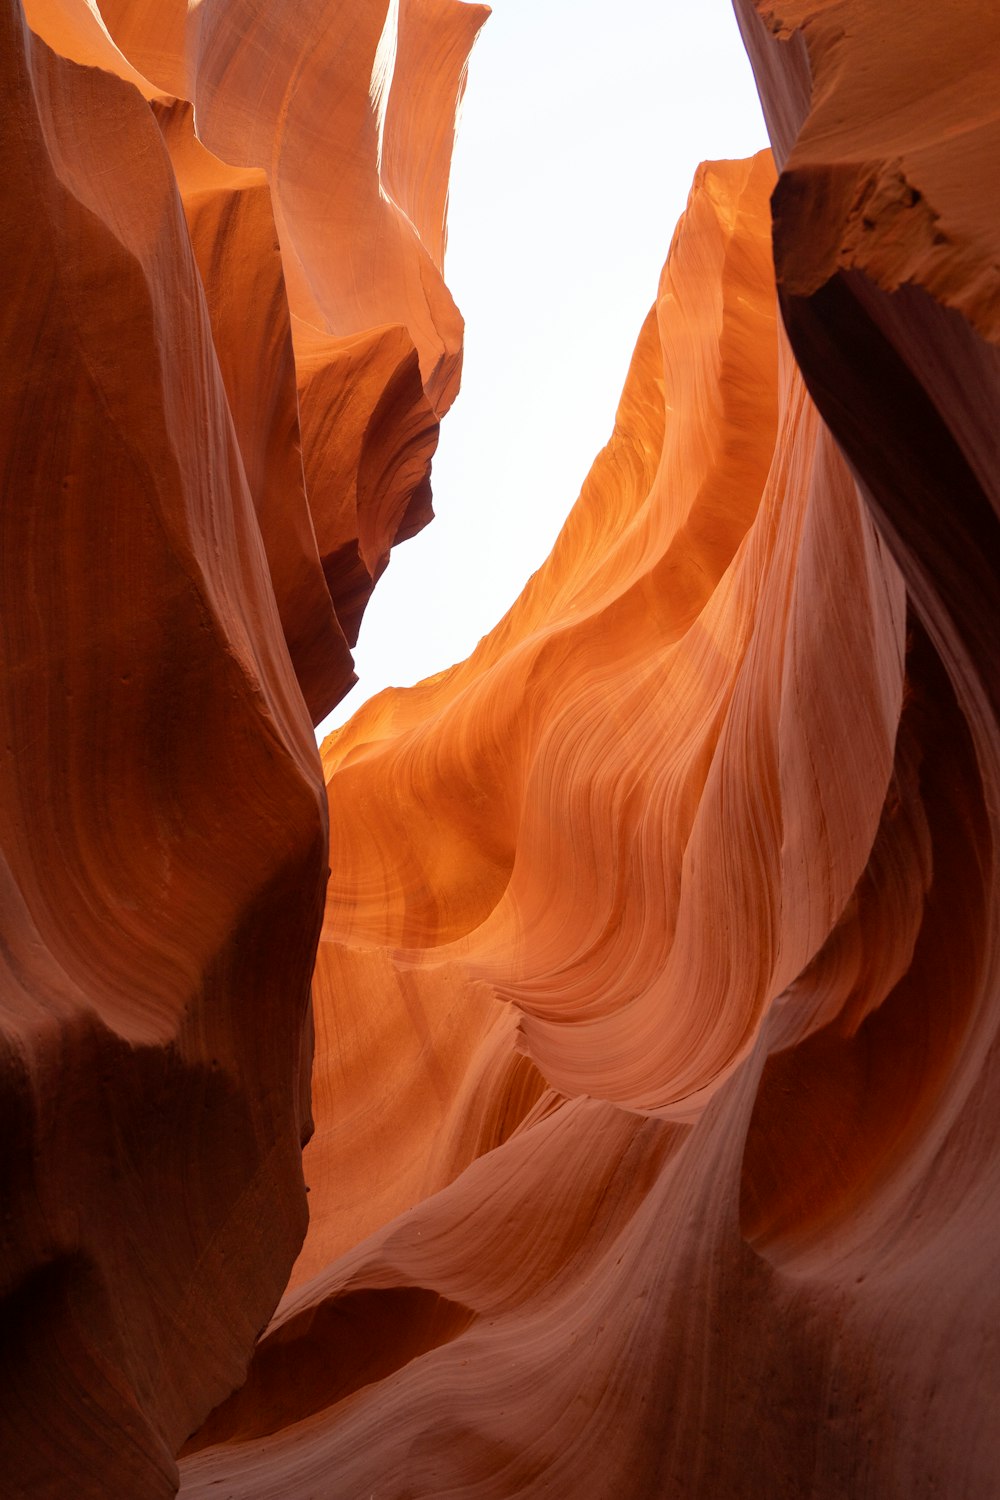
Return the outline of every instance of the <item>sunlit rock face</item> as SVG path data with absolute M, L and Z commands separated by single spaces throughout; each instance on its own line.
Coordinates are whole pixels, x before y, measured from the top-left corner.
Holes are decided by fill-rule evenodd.
M 429 518 L 428 470 L 439 420 L 458 384 L 462 323 L 441 278 L 448 163 L 466 55 L 485 12 L 444 0 L 362 4 L 110 3 L 6 0 L 0 8 L 4 181 L 0 445 L 5 483 L 0 538 L 4 781 L 0 812 L 3 980 L 0 995 L 0 1490 L 4 1495 L 146 1500 L 176 1492 L 176 1450 L 244 1376 L 249 1356 L 286 1283 L 308 1220 L 300 1150 L 310 1131 L 310 992 L 328 865 L 327 809 L 313 727 L 353 681 L 348 641 L 392 544 Z
M 994 1492 L 997 1472 L 996 1067 L 996 518 L 995 210 L 977 187 L 996 169 L 994 21 L 971 73 L 951 18 L 851 4 L 771 10 L 739 8 L 781 168 L 776 187 L 769 160 L 702 168 L 639 340 L 613 431 L 549 560 L 470 660 L 411 691 L 381 694 L 323 746 L 335 859 L 314 985 L 317 1037 L 309 1231 L 287 1294 L 257 1349 L 245 1389 L 216 1411 L 182 1456 L 183 1494 L 441 1496 L 978 1496 Z
M 357 1497 L 981 1500 L 998 1474 L 997 820 L 997 323 L 996 108 L 1000 23 L 982 7 L 860 3 L 736 3 L 775 153 L 701 167 L 639 338 L 613 429 L 548 560 L 470 659 L 414 689 L 374 699 L 316 755 L 309 725 L 350 681 L 349 643 L 391 546 L 428 518 L 428 463 L 459 373 L 461 324 L 441 279 L 448 158 L 466 56 L 484 11 L 445 0 L 369 5 L 59 0 L 7 1 L 0 40 L 12 168 L 4 230 L 4 746 L 3 1481 L 14 1495 L 340 1500 Z
M 778 317 L 770 250 L 773 167 L 766 157 L 701 168 L 634 356 L 614 428 L 548 561 L 470 660 L 413 690 L 381 694 L 323 746 L 335 859 L 316 974 L 315 1137 L 305 1156 L 312 1222 L 289 1289 L 257 1350 L 245 1389 L 217 1410 L 181 1456 L 184 1496 L 355 1495 L 819 1496 L 989 1493 L 997 1370 L 987 1343 L 991 1140 L 986 1102 L 988 1018 L 982 986 L 986 815 L 970 722 L 853 473 L 808 395 Z

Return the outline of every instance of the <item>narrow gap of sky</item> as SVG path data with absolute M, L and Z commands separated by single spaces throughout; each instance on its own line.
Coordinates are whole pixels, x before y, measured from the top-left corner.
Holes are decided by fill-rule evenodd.
M 355 657 L 359 683 L 319 729 L 325 734 L 386 685 L 409 685 L 464 658 L 503 615 L 545 557 L 610 431 L 628 362 L 699 161 L 748 155 L 768 144 L 759 102 L 729 0 L 505 0 L 493 0 L 493 12 L 473 52 L 451 179 L 446 280 L 467 321 L 462 392 L 444 422 L 432 476 L 436 517 L 420 535 L 396 549 L 366 612 Z

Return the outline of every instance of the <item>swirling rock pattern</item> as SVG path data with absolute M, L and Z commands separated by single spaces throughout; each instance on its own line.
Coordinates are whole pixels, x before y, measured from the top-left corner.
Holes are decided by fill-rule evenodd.
M 6 1496 L 147 1500 L 176 1493 L 178 1447 L 243 1378 L 253 1345 L 284 1288 L 307 1226 L 301 1148 L 310 1131 L 311 989 L 327 871 L 327 812 L 312 725 L 344 694 L 354 675 L 347 640 L 392 544 L 429 518 L 428 458 L 459 371 L 462 324 L 441 279 L 448 160 L 465 57 L 484 12 L 442 0 L 402 6 L 286 8 L 283 20 L 252 6 L 105 4 L 73 0 L 5 0 L 0 9 L 5 177 L 0 444 L 5 482 L 0 541 L 4 787 L 0 813 L 3 982 L 0 997 L 0 1491 Z M 318 380 L 355 422 L 341 445 L 311 416 L 310 391 Z M 300 143 L 316 130 L 333 132 L 318 156 Z
M 312 1222 L 289 1290 L 257 1350 L 247 1386 L 214 1414 L 182 1456 L 184 1496 L 336 1495 L 873 1496 L 989 1493 L 997 1454 L 990 1416 L 999 1373 L 991 1343 L 988 954 L 988 820 L 973 722 L 851 470 L 809 398 L 777 317 L 770 255 L 772 166 L 764 157 L 701 169 L 633 359 L 614 429 L 551 556 L 505 619 L 466 662 L 413 690 L 381 694 L 323 746 L 335 860 L 316 974 L 315 1138 L 305 1154 Z
M 767 162 L 703 168 L 639 342 L 615 428 L 549 561 L 469 661 L 412 691 L 381 695 L 323 747 L 336 860 L 317 969 L 316 1136 L 306 1155 L 313 1218 L 292 1283 L 239 1395 L 218 1410 L 183 1459 L 184 1495 L 288 1495 L 979 1496 L 995 1490 L 996 1314 L 996 895 L 995 535 L 992 311 L 995 217 L 966 186 L 996 161 L 987 95 L 995 48 L 965 88 L 964 47 L 944 48 L 944 18 L 847 3 L 776 15 L 747 3 L 740 11 L 782 170 L 772 204 L 779 306 L 809 386 L 848 462 L 811 404 L 773 313 Z
M 5 454 L 33 503 L 4 509 L 5 731 L 5 1198 L 2 1419 L 14 1494 L 149 1495 L 238 1500 L 525 1496 L 981 1500 L 998 1474 L 997 832 L 997 222 L 993 199 L 999 24 L 982 6 L 736 0 L 775 152 L 700 168 L 634 355 L 613 429 L 548 560 L 470 659 L 409 691 L 382 693 L 323 745 L 324 803 L 307 713 L 340 688 L 360 613 L 393 543 L 427 519 L 427 466 L 458 372 L 460 325 L 440 278 L 448 155 L 465 57 L 484 12 L 442 0 L 262 7 L 245 0 L 33 0 L 0 37 L 15 136 Z M 307 1234 L 301 1189 L 310 970 L 315 1028 Z

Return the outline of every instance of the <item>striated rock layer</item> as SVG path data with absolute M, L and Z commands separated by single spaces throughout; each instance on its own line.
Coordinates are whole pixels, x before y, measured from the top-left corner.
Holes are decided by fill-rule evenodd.
M 4 791 L 0 803 L 0 1212 L 0 1488 L 5 1496 L 147 1500 L 176 1493 L 179 1445 L 244 1377 L 249 1354 L 284 1287 L 307 1226 L 300 1149 L 310 1130 L 310 988 L 328 868 L 328 820 L 313 727 L 354 680 L 348 642 L 390 547 L 430 517 L 428 475 L 439 420 L 458 384 L 462 323 L 441 278 L 448 162 L 466 55 L 485 11 L 446 0 L 263 8 L 249 4 L 2 0 L 0 26 L 5 176 L 0 447 L 5 484 L 0 529 Z
M 775 153 L 701 167 L 637 345 L 612 431 L 546 564 L 468 660 L 412 690 L 380 694 L 322 747 L 326 800 L 308 723 L 350 680 L 349 643 L 391 546 L 428 517 L 427 465 L 458 376 L 461 324 L 441 280 L 448 159 L 466 55 L 484 11 L 444 0 L 262 7 L 248 0 L 32 0 L 6 4 L 0 50 L 10 101 L 4 389 L 4 881 L 2 1471 L 12 1495 L 161 1496 L 224 1500 L 541 1496 L 918 1500 L 992 1495 L 998 1470 L 997 830 L 997 222 L 992 200 L 1000 23 L 969 3 L 944 16 L 909 0 L 736 1 Z M 315 1032 L 306 1238 L 299 1143 L 309 1132 L 310 974 Z
M 702 167 L 634 356 L 614 428 L 550 557 L 506 618 L 466 662 L 411 691 L 382 693 L 323 746 L 335 860 L 314 987 L 317 1030 L 309 1232 L 288 1292 L 256 1352 L 246 1387 L 213 1415 L 182 1455 L 183 1495 L 750 1496 L 987 1494 L 994 1474 L 991 1237 L 989 826 L 974 727 L 956 682 L 874 522 L 864 493 L 810 399 L 777 319 L 770 254 L 772 165 L 768 157 Z
M 752 1496 L 980 1497 L 994 1492 L 998 1453 L 996 1050 L 996 557 L 993 285 L 995 214 L 970 187 L 994 168 L 995 49 L 986 43 L 971 82 L 949 21 L 852 2 L 774 12 L 746 2 L 739 10 L 780 161 L 777 189 L 768 159 L 701 169 L 633 359 L 615 426 L 548 561 L 470 660 L 410 691 L 381 694 L 323 746 L 335 859 L 314 985 L 316 1134 L 305 1155 L 312 1221 L 290 1286 L 255 1355 L 246 1387 L 214 1413 L 182 1455 L 183 1496 Z

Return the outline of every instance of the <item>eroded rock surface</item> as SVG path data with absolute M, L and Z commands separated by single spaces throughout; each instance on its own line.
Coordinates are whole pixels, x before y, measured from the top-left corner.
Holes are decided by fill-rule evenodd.
M 312 1222 L 291 1286 L 257 1351 L 247 1387 L 216 1413 L 182 1458 L 183 1495 L 384 1494 L 709 1496 L 975 1493 L 989 1482 L 994 1369 L 977 1331 L 990 1238 L 960 1198 L 956 1180 L 972 1167 L 962 1129 L 981 1128 L 969 1091 L 985 1087 L 982 783 L 969 721 L 852 472 L 809 398 L 778 319 L 770 254 L 770 158 L 701 170 L 634 357 L 614 428 L 548 561 L 470 660 L 413 690 L 381 694 L 323 746 L 336 859 L 316 974 L 315 1138 L 305 1154 Z M 969 1267 L 926 1314 L 949 1244 L 969 1234 Z M 935 1399 L 932 1373 L 950 1336 L 949 1368 L 962 1397 Z M 339 1373 L 339 1352 L 355 1342 L 367 1351 L 350 1390 Z
M 613 428 L 550 557 L 470 659 L 413 689 L 378 696 L 315 754 L 308 723 L 350 680 L 349 643 L 391 546 L 428 518 L 428 464 L 459 372 L 461 323 L 441 279 L 448 158 L 466 54 L 485 12 L 445 0 L 385 4 L 260 6 L 245 0 L 26 0 L 28 27 L 9 0 L 0 51 L 10 96 L 4 454 L 5 792 L 0 833 L 4 878 L 4 1460 L 14 1495 L 165 1496 L 218 1500 L 540 1496 L 920 1500 L 991 1496 L 998 1472 L 997 827 L 998 372 L 997 21 L 980 6 L 736 0 L 775 152 L 701 167 L 638 342 Z
M 655 1496 L 977 1496 L 994 1488 L 996 1468 L 996 1101 L 996 564 L 993 214 L 967 186 L 994 170 L 990 47 L 967 87 L 941 17 L 833 3 L 781 16 L 746 5 L 741 15 L 782 169 L 775 194 L 767 160 L 703 168 L 638 345 L 613 431 L 549 560 L 470 660 L 412 691 L 380 695 L 323 747 L 337 850 L 316 974 L 316 1136 L 306 1155 L 313 1216 L 301 1258 L 244 1390 L 216 1413 L 183 1459 L 184 1495 L 290 1493 Z M 351 1391 L 296 1375 L 327 1366 L 359 1321 L 369 1328 L 367 1372 Z M 823 425 L 774 315 L 779 306 Z
M 429 518 L 429 458 L 459 374 L 462 323 L 441 278 L 447 169 L 465 55 L 485 12 L 451 3 L 384 6 L 97 5 L 81 0 L 7 0 L 0 9 L 4 158 L 2 361 L 2 699 L 0 1112 L 0 1488 L 4 1495 L 144 1500 L 176 1493 L 178 1447 L 243 1377 L 251 1349 L 285 1286 L 307 1224 L 300 1150 L 309 1133 L 312 1026 L 309 997 L 328 866 L 328 819 L 313 728 L 354 680 L 347 640 L 392 544 Z M 310 414 L 315 383 L 355 415 L 341 446 Z M 386 351 L 357 376 L 357 348 Z M 396 74 L 375 60 L 391 52 L 399 24 Z

